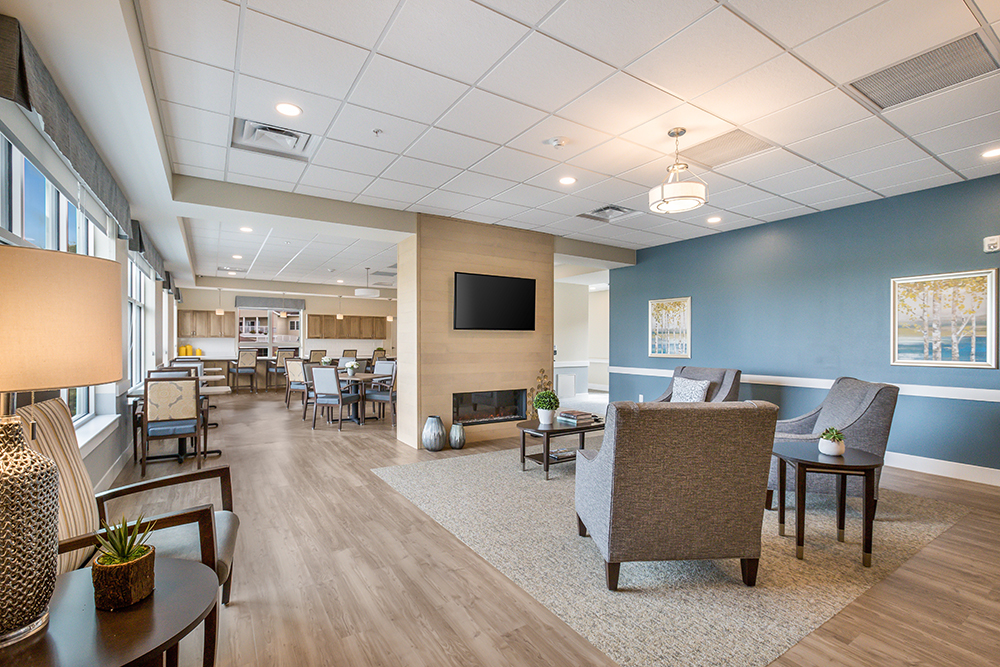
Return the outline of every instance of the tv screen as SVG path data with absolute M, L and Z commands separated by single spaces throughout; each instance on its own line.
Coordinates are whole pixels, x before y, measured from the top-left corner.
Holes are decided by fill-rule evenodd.
M 535 327 L 535 279 L 455 272 L 454 325 L 455 330 L 524 330 L 533 331 Z

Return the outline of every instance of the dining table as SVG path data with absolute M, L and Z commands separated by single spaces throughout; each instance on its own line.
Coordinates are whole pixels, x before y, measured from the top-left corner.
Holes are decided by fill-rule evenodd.
M 349 420 L 361 425 L 363 421 L 362 417 L 365 409 L 364 401 L 365 389 L 365 384 L 373 382 L 378 380 L 391 379 L 391 374 L 379 373 L 357 372 L 353 375 L 349 375 L 346 368 L 338 368 L 341 382 L 346 382 L 359 385 L 359 390 L 361 393 L 362 400 L 357 403 L 352 404 L 348 418 Z M 379 420 L 374 415 L 371 419 Z M 314 364 L 318 367 L 322 367 L 320 364 Z

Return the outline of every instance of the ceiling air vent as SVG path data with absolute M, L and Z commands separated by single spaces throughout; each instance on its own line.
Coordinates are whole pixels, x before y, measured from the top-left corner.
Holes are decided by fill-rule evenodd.
M 398 274 L 394 271 L 390 271 L 381 270 L 377 271 L 374 271 L 370 274 L 373 276 L 394 277 Z
M 306 151 L 311 145 L 312 135 L 302 132 L 254 121 L 236 118 L 235 122 L 232 143 L 233 147 L 299 160 L 306 160 Z
M 218 269 L 219 272 L 226 272 L 245 273 L 247 270 L 244 268 L 233 267 L 223 266 L 219 266 Z
M 627 208 L 622 206 L 614 205 L 606 205 L 589 212 L 577 215 L 577 217 L 587 218 L 604 222 L 609 222 L 618 221 L 633 217 L 642 213 L 642 211 Z
M 974 34 L 867 76 L 850 84 L 856 90 L 882 109 L 891 107 L 965 81 L 998 69 L 997 64 L 986 49 L 978 35 Z
M 756 138 L 740 130 L 734 130 L 720 136 L 687 149 L 682 154 L 682 158 L 713 168 L 772 148 L 771 144 Z

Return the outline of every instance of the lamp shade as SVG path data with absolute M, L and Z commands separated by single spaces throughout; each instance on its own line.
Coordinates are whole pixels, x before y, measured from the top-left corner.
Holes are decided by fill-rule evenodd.
M 707 187 L 704 183 L 697 181 L 675 181 L 661 184 L 651 189 L 649 193 L 649 206 L 651 211 L 658 213 L 676 213 L 694 209 L 706 203 L 708 198 Z
M 122 267 L 118 262 L 71 253 L 0 245 L 0 338 L 4 351 L 0 358 L 0 392 L 36 391 L 101 384 L 120 380 L 123 375 L 122 339 Z

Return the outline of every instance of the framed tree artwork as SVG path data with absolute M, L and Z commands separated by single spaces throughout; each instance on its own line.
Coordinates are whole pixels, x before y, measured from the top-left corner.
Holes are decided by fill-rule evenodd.
M 691 358 L 690 332 L 691 312 L 691 297 L 649 300 L 649 324 L 648 357 Z
M 976 368 L 996 368 L 996 327 L 997 321 L 996 268 L 976 271 L 898 278 L 891 280 L 892 298 L 892 365 Z

